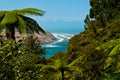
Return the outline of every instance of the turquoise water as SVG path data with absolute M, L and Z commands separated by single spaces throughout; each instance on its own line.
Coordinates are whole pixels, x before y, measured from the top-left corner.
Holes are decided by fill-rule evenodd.
M 48 22 L 49 23 L 45 23 L 41 24 L 44 26 L 44 29 L 52 33 L 57 39 L 57 41 L 47 44 L 43 45 L 44 48 L 46 48 L 47 52 L 45 56 L 47 58 L 49 58 L 59 51 L 65 52 L 66 49 L 68 44 L 69 39 L 74 36 L 74 35 L 79 33 L 83 31 L 83 25 L 84 27 L 83 23 L 79 22 L 63 22 L 59 23 L 61 22 L 52 23 Z
M 51 33 L 58 39 L 56 41 L 48 44 L 43 45 L 44 48 L 46 48 L 47 52 L 45 56 L 47 57 L 45 58 L 48 58 L 52 56 L 59 51 L 65 52 L 63 51 L 65 51 L 67 47 L 68 41 L 72 36 L 75 36 L 73 34 L 59 33 Z

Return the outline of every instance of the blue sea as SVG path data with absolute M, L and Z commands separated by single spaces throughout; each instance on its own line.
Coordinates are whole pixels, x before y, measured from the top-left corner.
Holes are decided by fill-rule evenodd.
M 78 34 L 84 30 L 83 25 L 84 27 L 83 23 L 78 21 L 79 22 L 53 22 L 55 23 L 51 22 L 42 23 L 42 26 L 44 26 L 44 29 L 50 32 L 55 36 L 57 40 L 54 42 L 47 44 L 42 45 L 47 51 L 46 55 L 45 56 L 46 58 L 50 58 L 51 57 L 59 51 L 65 52 L 66 51 L 69 39 L 75 35 Z

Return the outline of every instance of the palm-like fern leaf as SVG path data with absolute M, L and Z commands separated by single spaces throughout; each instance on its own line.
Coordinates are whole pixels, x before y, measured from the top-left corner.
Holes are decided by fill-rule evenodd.
M 24 20 L 19 16 L 17 16 L 19 21 L 18 25 L 19 23 L 19 26 L 16 26 L 16 27 L 20 33 L 20 34 L 24 33 L 23 34 L 27 33 L 26 29 L 28 28 L 26 28 L 27 26 Z
M 0 13 L 0 21 L 4 18 L 5 14 L 3 11 L 3 14 L 1 10 Z
M 120 44 L 120 39 L 115 39 L 117 40 L 112 40 L 103 44 L 95 49 L 99 50 L 107 50 L 115 48 L 116 45 Z
M 12 24 L 16 22 L 17 20 L 16 14 L 13 12 L 10 12 L 6 13 L 1 23 L 4 25 L 5 24 Z
M 105 43 L 96 49 L 99 50 L 106 51 L 107 53 L 107 55 L 105 59 L 103 57 L 103 60 L 105 60 L 104 63 L 104 69 L 106 69 L 110 67 L 112 64 L 113 66 L 113 62 L 115 64 L 117 60 L 119 55 L 120 55 L 120 39 L 114 39 L 116 40 L 112 40 L 110 41 Z
M 24 8 L 26 9 L 18 10 L 13 10 L 18 13 L 17 14 L 23 15 L 27 15 L 27 14 L 40 16 L 44 15 L 45 11 L 34 8 Z
M 120 55 L 120 44 L 117 45 L 113 48 L 109 54 L 109 56 L 113 56 Z

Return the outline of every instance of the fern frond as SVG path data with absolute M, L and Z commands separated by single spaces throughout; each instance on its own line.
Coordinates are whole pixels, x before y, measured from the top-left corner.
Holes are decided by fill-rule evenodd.
M 55 68 L 59 69 L 60 68 L 66 67 L 67 63 L 65 61 L 61 60 L 56 60 L 54 64 Z
M 52 72 L 56 72 L 55 68 L 53 67 L 55 66 L 48 65 L 44 65 L 41 69 L 42 72 L 50 72 L 48 71 Z
M 115 46 L 109 54 L 109 56 L 115 56 L 120 54 L 120 44 L 119 44 Z
M 0 12 L 0 23 L 3 18 L 4 18 L 5 14 L 5 13 Z
M 120 44 L 120 39 L 114 39 L 116 40 L 112 40 L 108 42 L 104 43 L 100 46 L 95 49 L 100 50 L 106 50 L 107 48 L 107 50 L 111 48 L 113 48 L 117 45 Z
M 12 24 L 16 22 L 17 20 L 16 14 L 13 12 L 9 12 L 5 14 L 5 16 L 2 21 L 1 24 Z
M 13 10 L 18 13 L 16 14 L 29 15 L 33 15 L 40 16 L 44 15 L 45 11 L 39 9 L 33 8 L 24 8 L 26 9 L 18 10 Z
M 18 29 L 19 32 L 23 34 L 27 33 L 27 29 L 26 28 L 27 26 L 24 20 L 19 16 L 17 16 L 19 21 L 19 25 L 17 29 Z

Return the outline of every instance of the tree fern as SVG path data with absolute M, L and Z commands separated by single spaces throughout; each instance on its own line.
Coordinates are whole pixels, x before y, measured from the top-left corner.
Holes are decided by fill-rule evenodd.
M 45 11 L 39 9 L 33 8 L 26 8 L 24 9 L 18 10 L 4 11 L 0 11 L 0 29 L 2 30 L 4 27 L 6 30 L 6 34 L 7 38 L 11 39 L 15 39 L 15 29 L 18 29 L 19 32 L 24 34 L 27 33 L 32 33 L 37 32 L 38 34 L 41 30 L 42 33 L 45 32 L 38 24 L 34 19 L 27 17 L 29 15 L 33 15 L 40 16 L 44 15 Z
M 101 59 L 101 64 L 103 64 L 103 71 L 101 72 L 103 76 L 104 75 L 106 78 L 110 78 L 114 80 L 115 78 L 119 78 L 120 80 L 119 76 L 115 76 L 114 74 L 116 74 L 120 73 L 120 57 L 119 59 L 120 55 L 120 39 L 114 39 L 116 40 L 112 40 L 110 41 L 105 43 L 99 47 L 95 48 L 98 50 L 105 51 L 106 52 L 106 56 Z M 114 75 L 114 77 L 113 79 L 111 76 Z

